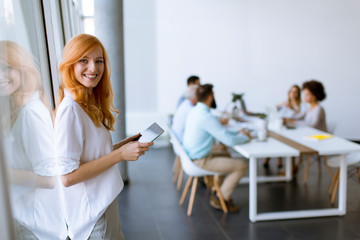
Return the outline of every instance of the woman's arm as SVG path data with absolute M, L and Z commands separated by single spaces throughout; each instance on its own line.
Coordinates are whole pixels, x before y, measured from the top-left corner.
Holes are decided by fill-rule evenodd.
M 121 161 L 135 161 L 149 149 L 153 144 L 152 142 L 146 143 L 133 142 L 129 142 L 120 147 L 108 154 L 92 161 L 81 164 L 79 168 L 68 174 L 61 176 L 62 183 L 66 187 L 68 187 L 95 177 L 99 175 L 116 164 Z
M 21 186 L 37 188 L 46 189 L 50 189 L 55 188 L 56 184 L 56 177 L 54 176 L 42 176 L 38 175 L 33 172 L 28 170 L 8 169 L 8 173 L 10 182 L 13 184 Z

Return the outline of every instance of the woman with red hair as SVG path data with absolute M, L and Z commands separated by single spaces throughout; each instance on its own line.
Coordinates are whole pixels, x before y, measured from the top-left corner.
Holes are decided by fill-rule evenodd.
M 10 184 L 10 197 L 15 229 L 15 239 L 64 239 L 66 235 L 66 227 L 62 225 L 63 221 L 61 214 L 59 197 L 56 184 L 56 175 L 53 145 L 53 124 L 52 115 L 46 98 L 41 76 L 36 62 L 30 52 L 16 42 L 1 39 L 0 44 L 0 133 L 4 146 L 3 156 L 7 166 L 7 173 Z
M 136 140 L 140 135 L 133 136 L 113 146 L 109 130 L 114 130 L 115 116 L 112 114 L 120 112 L 113 106 L 113 94 L 110 79 L 110 67 L 108 55 L 103 45 L 96 37 L 85 34 L 81 34 L 71 39 L 64 49 L 63 58 L 59 67 L 62 78 L 62 82 L 59 90 L 58 105 L 56 110 L 55 127 L 55 142 L 58 165 L 63 185 L 63 196 L 66 222 L 70 239 L 124 239 L 121 229 L 117 203 L 117 197 L 124 186 L 116 164 L 122 161 L 135 161 L 148 150 L 152 143 L 140 143 Z

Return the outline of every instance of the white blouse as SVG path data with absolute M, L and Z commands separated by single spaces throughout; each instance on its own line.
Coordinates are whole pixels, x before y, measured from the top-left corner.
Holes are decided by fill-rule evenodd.
M 303 103 L 301 103 L 300 106 L 296 111 L 285 105 L 286 104 L 281 105 L 280 109 L 279 110 L 279 115 L 283 118 L 287 118 L 296 119 L 300 118 L 305 114 L 306 108 L 305 104 Z
M 56 184 L 56 175 L 53 140 L 53 126 L 51 117 L 49 111 L 40 99 L 39 93 L 35 93 L 20 111 L 13 125 L 9 134 L 5 138 L 6 149 L 5 156 L 10 176 L 18 182 L 10 184 L 10 195 L 13 215 L 17 222 L 29 230 L 40 239 L 63 239 L 67 237 L 66 229 L 60 208 L 61 204 L 59 197 L 58 187 Z
M 58 108 L 55 121 L 55 143 L 57 154 L 56 154 L 59 167 L 60 175 L 65 175 L 77 169 L 81 163 L 85 163 L 99 158 L 111 152 L 113 148 L 110 132 L 102 125 L 98 128 L 83 109 L 72 98 L 71 94 L 65 89 L 65 96 Z M 118 195 L 121 191 L 123 187 L 123 182 L 117 165 L 115 165 L 98 176 L 93 178 L 69 187 L 62 187 L 63 194 L 65 217 L 68 228 L 68 234 L 71 239 L 87 239 L 90 235 L 97 221 L 102 215 L 110 204 Z

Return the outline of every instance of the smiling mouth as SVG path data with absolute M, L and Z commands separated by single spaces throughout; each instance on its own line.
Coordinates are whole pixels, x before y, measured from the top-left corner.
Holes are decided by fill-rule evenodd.
M 83 74 L 84 77 L 90 80 L 93 80 L 97 78 L 98 74 Z
M 11 84 L 11 81 L 0 81 L 0 87 L 3 87 L 1 88 L 6 87 Z

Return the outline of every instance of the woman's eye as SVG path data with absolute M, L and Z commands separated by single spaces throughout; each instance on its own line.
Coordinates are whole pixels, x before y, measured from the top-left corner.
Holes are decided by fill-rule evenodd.
M 78 61 L 81 63 L 87 63 L 87 60 L 86 59 L 82 59 Z
M 104 63 L 104 61 L 102 60 L 97 60 L 96 63 Z

